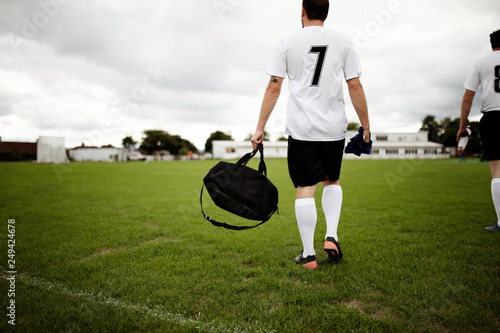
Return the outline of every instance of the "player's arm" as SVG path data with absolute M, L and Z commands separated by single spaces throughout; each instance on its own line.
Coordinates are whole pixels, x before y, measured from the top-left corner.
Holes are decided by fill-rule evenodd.
M 457 142 L 459 141 L 462 136 L 463 132 L 464 133 L 468 135 L 466 128 L 468 121 L 468 117 L 470 113 L 472 104 L 475 94 L 475 92 L 467 89 L 466 88 L 463 98 L 461 106 L 461 115 L 460 126 L 457 135 Z
M 280 77 L 275 76 L 271 76 L 270 80 L 265 92 L 261 108 L 258 122 L 256 131 L 251 141 L 254 149 L 256 149 L 258 144 L 263 142 L 265 126 L 275 106 L 280 95 L 282 83 L 284 79 Z
M 357 114 L 361 124 L 364 130 L 364 141 L 369 143 L 370 137 L 370 125 L 369 120 L 367 103 L 362 84 L 358 78 L 354 78 L 347 81 L 348 88 L 350 97 L 354 108 Z

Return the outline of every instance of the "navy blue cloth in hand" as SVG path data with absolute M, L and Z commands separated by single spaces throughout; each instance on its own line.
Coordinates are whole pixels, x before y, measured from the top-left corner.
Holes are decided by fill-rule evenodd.
M 345 149 L 345 153 L 351 153 L 356 155 L 359 156 L 363 153 L 364 154 L 370 154 L 372 149 L 372 140 L 370 139 L 368 143 L 364 142 L 363 140 L 363 136 L 364 128 L 360 127 L 357 134 L 353 137 L 350 140 Z

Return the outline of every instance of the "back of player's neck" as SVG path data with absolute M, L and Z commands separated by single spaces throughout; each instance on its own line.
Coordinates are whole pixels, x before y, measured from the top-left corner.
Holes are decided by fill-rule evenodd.
M 305 21 L 304 24 L 304 29 L 305 27 L 316 26 L 323 27 L 324 25 L 324 21 L 318 20 L 313 20 L 309 21 Z

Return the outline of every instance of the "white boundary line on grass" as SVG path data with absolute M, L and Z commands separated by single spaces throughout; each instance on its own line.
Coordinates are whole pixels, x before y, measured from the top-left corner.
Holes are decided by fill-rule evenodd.
M 124 302 L 114 298 L 108 297 L 101 293 L 95 294 L 83 291 L 76 291 L 72 290 L 60 283 L 54 283 L 41 280 L 42 279 L 28 277 L 23 274 L 15 276 L 20 280 L 32 286 L 38 287 L 45 290 L 55 292 L 56 294 L 85 299 L 86 301 L 126 309 L 130 311 L 136 311 L 152 317 L 156 317 L 167 321 L 177 323 L 183 326 L 188 326 L 205 331 L 212 332 L 236 332 L 240 333 L 249 332 L 245 329 L 239 328 L 235 322 L 229 325 L 219 324 L 210 324 L 201 322 L 197 320 L 186 318 L 181 314 L 174 314 L 164 310 L 161 306 L 157 305 L 151 307 L 144 305 Z M 72 332 L 76 323 L 68 323 L 66 332 Z M 252 329 L 252 332 L 277 332 L 263 329 Z M 8 276 L 2 271 L 0 278 L 7 279 Z M 199 313 L 198 317 L 202 315 Z

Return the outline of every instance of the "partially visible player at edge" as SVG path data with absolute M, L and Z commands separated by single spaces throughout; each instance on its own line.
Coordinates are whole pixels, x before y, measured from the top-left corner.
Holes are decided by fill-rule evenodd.
M 490 40 L 493 51 L 493 53 L 477 61 L 468 75 L 464 85 L 465 91 L 461 106 L 461 116 L 460 127 L 457 136 L 457 142 L 463 135 L 467 135 L 466 128 L 471 106 L 475 95 L 480 85 L 482 89 L 482 100 L 481 111 L 483 115 L 480 121 L 480 134 L 484 152 L 483 157 L 488 160 L 492 176 L 491 189 L 493 201 L 497 215 L 498 222 L 492 226 L 486 227 L 487 231 L 500 232 L 500 133 L 499 129 L 500 125 L 500 29 L 490 34 Z
M 358 56 L 350 39 L 346 36 L 323 26 L 328 13 L 329 7 L 329 0 L 303 0 L 301 16 L 303 28 L 283 38 L 274 52 L 266 72 L 271 77 L 265 93 L 256 130 L 251 141 L 255 149 L 263 140 L 265 126 L 278 100 L 284 78 L 288 75 L 290 97 L 287 105 L 286 132 L 289 136 L 288 153 L 288 166 L 291 179 L 297 189 L 295 204 L 295 210 L 298 227 L 303 245 L 303 252 L 294 260 L 305 268 L 315 269 L 317 265 L 314 247 L 314 235 L 317 218 L 315 196 L 317 183 L 323 183 L 322 205 L 326 220 L 327 226 L 324 248 L 330 262 L 337 262 L 343 257 L 338 240 L 337 231 L 341 209 L 343 195 L 339 180 L 342 159 L 348 122 L 345 113 L 343 90 L 343 78 L 347 81 L 348 90 L 355 110 L 364 129 L 364 141 L 369 143 L 370 127 L 366 100 L 363 88 L 360 81 L 361 69 Z

